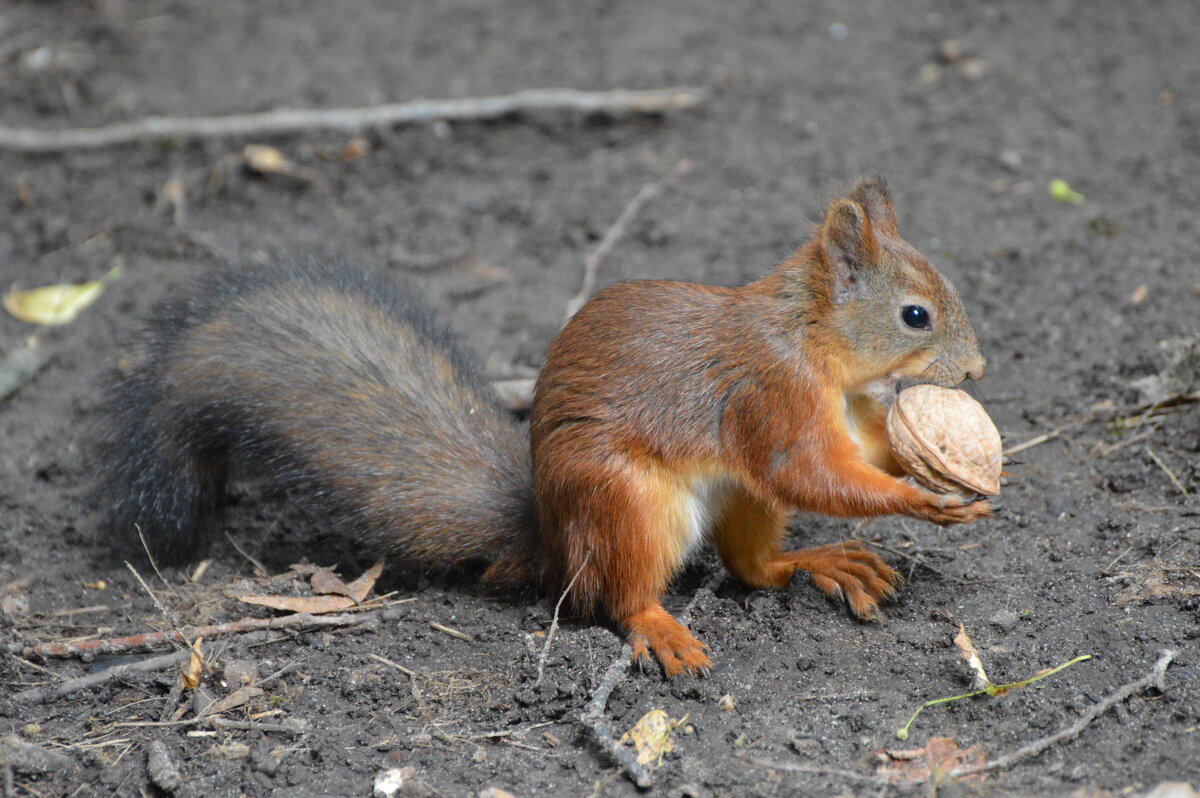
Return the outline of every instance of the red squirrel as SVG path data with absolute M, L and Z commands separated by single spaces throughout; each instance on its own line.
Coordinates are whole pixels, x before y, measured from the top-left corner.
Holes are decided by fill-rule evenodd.
M 893 590 L 898 575 L 857 541 L 783 552 L 789 514 L 796 509 L 857 518 L 899 513 L 941 524 L 969 522 L 991 514 L 986 501 L 932 493 L 903 478 L 884 432 L 886 409 L 903 380 L 952 386 L 982 376 L 985 364 L 973 329 L 952 285 L 897 233 L 894 205 L 882 179 L 865 179 L 832 204 L 811 239 L 767 277 L 735 289 L 665 281 L 630 281 L 603 290 L 574 316 L 551 344 L 535 389 L 529 432 L 506 412 L 472 360 L 412 294 L 392 281 L 335 263 L 296 259 L 263 266 L 217 268 L 159 308 L 124 375 L 109 392 L 109 430 L 100 443 L 104 496 L 116 533 L 138 535 L 156 559 L 177 562 L 198 555 L 218 521 L 230 472 L 263 474 L 361 544 L 431 568 L 484 564 L 483 582 L 498 588 L 568 589 L 575 610 L 616 623 L 625 633 L 636 660 L 657 658 L 667 676 L 710 669 L 707 648 L 664 610 L 660 598 L 688 554 L 708 537 L 731 573 L 750 587 L 784 587 L 796 570 L 808 571 L 819 590 L 845 598 L 856 615 L 867 619 Z

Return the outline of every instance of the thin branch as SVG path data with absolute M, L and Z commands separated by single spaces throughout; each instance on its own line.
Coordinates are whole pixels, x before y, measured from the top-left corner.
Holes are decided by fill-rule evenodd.
M 645 766 L 637 762 L 634 751 L 620 743 L 605 713 L 607 702 L 612 691 L 621 680 L 630 667 L 632 659 L 632 649 L 627 643 L 610 665 L 585 706 L 580 720 L 598 746 L 619 766 L 639 788 L 649 788 L 653 782 L 652 776 Z
M 254 631 L 349 626 L 367 622 L 379 615 L 377 611 L 350 614 L 318 615 L 302 613 L 270 618 L 244 618 L 238 621 L 212 625 L 183 627 L 179 630 L 156 632 L 111 639 L 94 639 L 40 644 L 19 648 L 23 656 L 57 657 L 77 656 L 84 653 L 101 654 L 125 653 L 166 643 L 189 643 L 198 637 L 210 638 L 216 636 Z
M 118 678 L 128 673 L 144 673 L 158 671 L 171 667 L 187 658 L 191 653 L 190 649 L 186 649 L 134 662 L 120 664 L 96 673 L 66 681 L 52 688 L 40 688 L 23 691 L 14 695 L 13 700 L 18 703 L 42 703 L 63 697 L 74 692 L 97 686 Z
M 589 300 L 596 289 L 598 267 L 611 252 L 620 238 L 624 236 L 630 225 L 648 202 L 657 196 L 666 187 L 688 173 L 693 166 L 688 159 L 682 159 L 663 178 L 645 184 L 626 206 L 617 219 L 606 232 L 598 245 L 584 260 L 584 271 L 581 286 L 577 294 L 567 303 L 564 324 Z
M 648 788 L 654 783 L 651 770 L 638 762 L 633 750 L 623 745 L 616 736 L 605 713 L 607 702 L 611 693 L 629 670 L 632 660 L 632 648 L 626 643 L 606 671 L 580 716 L 580 721 L 599 748 L 608 754 L 622 769 L 625 774 L 640 788 Z M 711 576 L 692 598 L 678 619 L 681 624 L 686 624 L 699 599 L 701 590 L 714 591 L 724 579 L 724 571 Z
M 263 136 L 318 130 L 359 131 L 370 127 L 392 126 L 439 120 L 471 120 L 492 119 L 519 112 L 550 110 L 570 110 L 582 113 L 655 113 L 693 108 L 705 100 L 708 91 L 694 87 L 673 87 L 641 91 L 620 89 L 592 92 L 558 88 L 520 91 L 512 94 L 490 97 L 416 101 L 355 108 L 329 109 L 298 109 L 282 108 L 264 112 L 204 117 L 155 116 L 94 128 L 48 130 L 0 127 L 0 148 L 29 153 L 95 149 L 149 140 Z
M 1092 707 L 1072 725 L 1035 741 L 1011 753 L 991 761 L 952 769 L 946 775 L 946 779 L 955 779 L 982 772 L 1004 768 L 1023 758 L 1035 755 L 1057 743 L 1075 738 L 1093 721 L 1109 709 L 1145 688 L 1155 685 L 1160 692 L 1165 692 L 1164 678 L 1167 669 L 1177 653 L 1169 649 L 1162 652 L 1152 670 L 1137 680 L 1127 683 Z

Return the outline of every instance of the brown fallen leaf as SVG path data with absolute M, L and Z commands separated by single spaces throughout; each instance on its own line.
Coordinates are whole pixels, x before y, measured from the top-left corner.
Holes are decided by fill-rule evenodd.
M 932 780 L 938 782 L 946 772 L 956 768 L 983 763 L 988 760 L 982 744 L 975 744 L 964 750 L 950 737 L 930 737 L 923 748 L 906 750 L 882 749 L 875 752 L 878 763 L 876 773 L 897 783 L 922 784 Z M 963 781 L 981 780 L 984 774 L 963 777 Z
M 384 561 L 381 559 L 356 579 L 346 586 L 349 590 L 348 595 L 358 603 L 363 602 L 371 592 L 384 567 Z
M 351 598 L 352 596 L 347 586 L 331 568 L 321 568 L 314 570 L 310 578 L 310 583 L 313 593 L 319 595 L 339 595 Z
M 243 602 L 285 611 L 314 614 L 323 614 L 341 611 L 361 605 L 367 599 L 383 569 L 385 563 L 381 559 L 351 583 L 345 585 L 331 568 L 300 564 L 292 565 L 288 575 L 305 574 L 310 575 L 310 584 L 313 592 L 322 595 L 304 596 L 295 596 L 240 594 L 230 591 L 232 597 Z
M 356 606 L 356 602 L 351 597 L 336 595 L 302 596 L 237 595 L 239 601 L 285 611 L 316 615 L 342 611 Z

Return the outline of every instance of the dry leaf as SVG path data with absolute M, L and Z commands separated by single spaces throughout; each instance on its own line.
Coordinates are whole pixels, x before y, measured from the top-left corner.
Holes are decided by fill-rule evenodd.
M 960 623 L 958 634 L 954 637 L 953 642 L 963 658 L 971 669 L 974 675 L 972 686 L 972 690 L 983 690 L 992 684 L 983 667 L 981 658 L 970 637 L 965 631 L 965 626 Z
M 372 590 L 384 567 L 384 560 L 379 560 L 375 564 L 347 586 L 349 590 L 349 596 L 359 603 L 365 600 Z
M 313 593 L 319 595 L 340 595 L 350 598 L 351 594 L 345 583 L 340 579 L 332 569 L 326 568 L 317 568 L 310 577 L 310 583 Z
M 187 663 L 181 666 L 181 676 L 184 686 L 188 689 L 195 690 L 200 684 L 203 666 L 202 637 L 197 637 L 191 645 L 191 654 Z
M 308 574 L 313 591 L 323 595 L 307 596 L 283 596 L 240 594 L 233 593 L 232 597 L 243 602 L 285 611 L 321 614 L 341 611 L 355 607 L 367 599 L 383 569 L 385 563 L 381 559 L 350 584 L 343 583 L 330 568 L 301 564 L 292 565 L 287 577 L 297 574 Z
M 292 170 L 292 163 L 276 148 L 264 145 L 256 145 L 252 144 L 245 147 L 242 154 L 247 167 L 252 171 L 262 174 L 275 173 L 286 174 Z
M 227 696 L 211 703 L 204 709 L 203 716 L 213 716 L 222 714 L 245 704 L 253 698 L 263 695 L 265 691 L 259 687 L 251 685 L 247 685 L 239 688 Z
M 875 753 L 880 763 L 875 770 L 877 774 L 887 777 L 894 782 L 921 784 L 931 780 L 938 780 L 941 775 L 955 768 L 983 763 L 988 759 L 981 744 L 976 744 L 967 749 L 961 749 L 953 739 L 945 737 L 933 737 L 928 739 L 924 748 L 908 750 L 881 749 Z M 983 778 L 981 774 L 965 778 Z
M 664 710 L 655 709 L 647 713 L 620 739 L 623 744 L 632 744 L 637 753 L 636 757 L 638 764 L 661 764 L 663 756 L 673 750 L 672 732 L 686 721 L 687 717 L 677 720 L 671 719 Z
M 13 288 L 3 298 L 3 305 L 12 316 L 24 322 L 42 325 L 61 325 L 71 322 L 85 308 L 98 298 L 106 285 L 120 276 L 120 266 L 116 266 L 101 279 L 79 284 L 60 284 L 25 290 Z
M 1138 306 L 1145 302 L 1148 296 L 1148 284 L 1142 283 L 1135 288 L 1130 297 L 1130 303 L 1134 306 Z

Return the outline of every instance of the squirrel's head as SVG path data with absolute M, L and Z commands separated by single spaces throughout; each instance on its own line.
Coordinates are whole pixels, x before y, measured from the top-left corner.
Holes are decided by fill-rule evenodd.
M 920 253 L 898 236 L 895 210 L 885 182 L 880 178 L 862 179 L 847 196 L 832 201 L 818 235 L 818 270 L 832 306 L 831 326 L 848 349 L 850 379 L 864 383 L 880 380 L 932 383 L 948 387 L 982 376 L 985 364 L 975 332 L 953 286 Z

